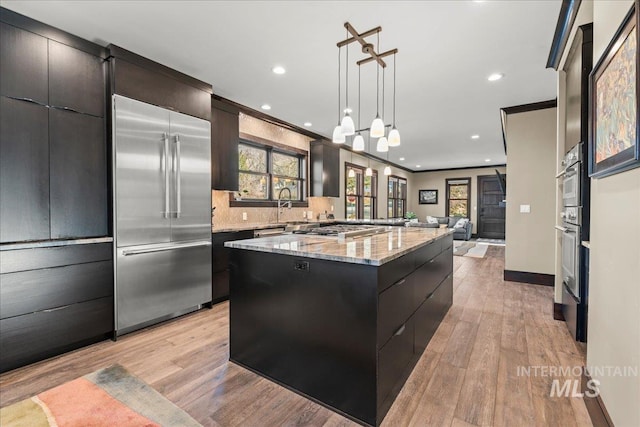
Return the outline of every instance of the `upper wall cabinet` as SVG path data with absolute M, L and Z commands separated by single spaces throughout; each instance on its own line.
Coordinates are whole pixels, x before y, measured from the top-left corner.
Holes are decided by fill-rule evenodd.
M 120 95 L 210 121 L 211 117 L 211 99 L 212 89 L 211 85 L 155 62 L 115 45 L 109 45 L 108 49 L 110 53 L 112 93 Z
M 340 191 L 340 148 L 330 142 L 320 141 L 312 141 L 310 145 L 311 171 L 311 188 L 310 195 L 317 197 L 339 197 Z
M 97 237 L 108 235 L 108 200 L 105 110 L 105 53 L 103 48 L 12 12 L 0 8 L 0 98 L 2 113 L 0 129 L 0 243 L 69 238 Z
M 212 99 L 211 126 L 211 188 L 218 190 L 238 191 L 239 182 L 238 155 L 239 129 L 239 111 L 230 105 Z
M 33 33 L 4 23 L 0 23 L 0 50 L 1 54 L 0 69 L 0 94 L 9 97 L 29 99 L 44 105 L 48 105 L 48 65 L 47 56 L 48 44 L 46 38 Z

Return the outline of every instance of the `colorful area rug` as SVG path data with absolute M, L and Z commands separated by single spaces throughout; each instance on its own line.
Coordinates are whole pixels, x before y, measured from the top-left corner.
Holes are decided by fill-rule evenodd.
M 473 242 L 467 241 L 454 241 L 453 255 L 460 256 L 472 257 L 477 258 L 483 258 L 486 254 L 488 248 L 487 244 Z
M 0 426 L 5 427 L 26 427 L 55 426 L 59 427 L 82 426 L 100 427 L 113 426 L 202 426 L 191 417 L 141 380 L 133 376 L 119 365 L 113 365 L 39 394 L 31 398 L 0 409 Z

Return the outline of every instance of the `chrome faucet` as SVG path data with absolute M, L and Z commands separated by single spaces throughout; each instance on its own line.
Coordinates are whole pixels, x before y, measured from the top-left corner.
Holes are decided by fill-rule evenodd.
M 291 191 L 288 187 L 284 187 L 279 191 L 277 199 L 277 223 L 281 222 L 280 221 L 280 213 L 282 208 L 286 206 L 287 206 L 290 210 L 292 206 L 291 197 Z M 287 201 L 282 201 L 282 193 L 286 190 L 289 194 L 289 200 Z

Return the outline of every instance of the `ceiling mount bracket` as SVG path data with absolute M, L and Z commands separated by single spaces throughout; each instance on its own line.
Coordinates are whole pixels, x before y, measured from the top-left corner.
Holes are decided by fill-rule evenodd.
M 366 41 L 365 38 L 378 33 L 382 31 L 382 27 L 379 26 L 359 34 L 352 25 L 348 21 L 343 25 L 352 36 L 353 37 L 348 38 L 337 43 L 338 48 L 345 46 L 357 41 L 361 44 L 363 53 L 370 55 L 370 58 L 366 58 L 357 62 L 358 66 L 375 60 L 381 67 L 386 68 L 386 63 L 382 58 L 386 56 L 394 54 L 398 52 L 398 49 L 393 49 L 380 54 L 375 51 L 373 44 Z

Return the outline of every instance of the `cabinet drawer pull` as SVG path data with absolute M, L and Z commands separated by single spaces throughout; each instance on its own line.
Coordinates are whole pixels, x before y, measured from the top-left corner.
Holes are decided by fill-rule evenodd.
M 31 103 L 45 107 L 49 108 L 49 106 L 45 104 L 41 103 L 30 98 L 22 97 L 16 97 L 8 96 L 7 98 L 19 101 L 22 101 Z
M 403 324 L 394 334 L 394 336 L 398 336 L 402 335 L 406 328 L 406 324 Z
M 72 305 L 65 305 L 67 306 L 63 306 L 55 308 L 42 310 L 43 313 L 49 313 L 62 310 L 67 308 L 71 306 Z
M 434 258 L 430 260 L 429 263 L 433 263 L 435 260 L 435 258 Z
M 405 279 L 403 279 L 396 283 L 397 286 L 401 285 L 406 281 L 406 277 Z

